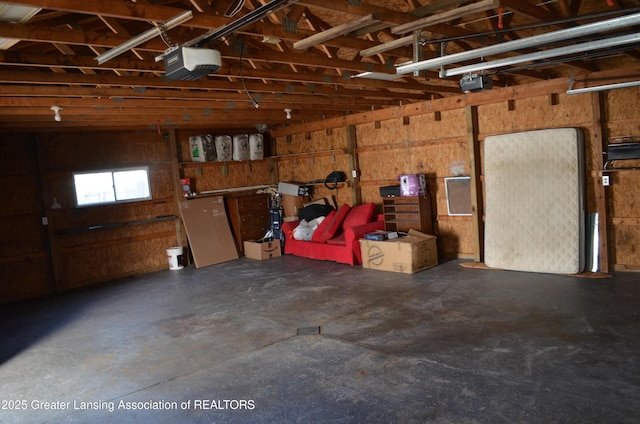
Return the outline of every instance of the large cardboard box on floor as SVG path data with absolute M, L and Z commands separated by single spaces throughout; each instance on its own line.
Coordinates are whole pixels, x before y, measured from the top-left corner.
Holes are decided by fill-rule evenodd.
M 410 230 L 407 237 L 381 241 L 361 239 L 360 241 L 363 263 L 363 267 L 365 268 L 411 274 L 437 265 L 438 263 L 436 236 L 422 233 L 415 230 Z
M 273 240 L 271 241 L 244 241 L 244 248 L 245 256 L 249 258 L 254 259 L 262 260 L 281 256 L 280 240 Z
M 181 216 L 187 233 L 196 268 L 207 266 L 238 259 L 239 257 L 234 238 L 228 220 L 223 196 L 215 196 L 211 197 L 201 197 L 179 202 Z

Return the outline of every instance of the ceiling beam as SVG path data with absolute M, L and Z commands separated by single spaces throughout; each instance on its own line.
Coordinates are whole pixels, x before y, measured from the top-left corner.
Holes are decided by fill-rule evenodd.
M 435 24 L 449 22 L 471 14 L 474 14 L 497 8 L 501 5 L 499 0 L 483 0 L 451 10 L 435 14 L 401 25 L 396 26 L 391 29 L 392 34 L 402 34 L 427 27 Z
M 293 43 L 294 49 L 305 49 L 325 42 L 336 37 L 345 35 L 351 32 L 362 28 L 366 26 L 380 21 L 378 17 L 374 14 L 370 14 L 320 32 L 315 33 L 315 34 Z
M 166 6 L 156 5 L 146 2 L 113 1 L 105 0 L 93 0 L 89 1 L 75 0 L 11 0 L 4 3 L 39 7 L 46 9 L 91 15 L 101 15 L 121 19 L 160 23 L 187 10 Z M 193 18 L 189 22 L 187 26 L 195 28 L 208 29 L 215 28 L 230 23 L 232 19 L 211 14 L 201 13 L 195 13 Z
M 412 21 L 416 18 L 406 13 L 366 3 L 355 6 L 349 4 L 349 2 L 342 0 L 299 0 L 296 4 L 308 7 L 312 9 L 316 8 L 333 12 L 340 12 L 356 16 L 363 16 L 371 14 L 377 15 L 381 21 L 386 23 L 390 26 L 398 25 Z
M 190 91 L 166 89 L 148 89 L 137 91 L 131 88 L 111 87 L 77 87 L 18 85 L 1 84 L 0 89 L 0 97 L 14 97 L 19 105 L 28 104 L 17 99 L 24 99 L 41 97 L 62 98 L 87 98 L 110 99 L 114 98 L 129 99 L 147 99 L 171 101 L 176 100 L 216 102 L 229 101 L 236 101 L 241 102 L 247 99 L 246 93 L 221 91 Z M 309 96 L 302 94 L 274 93 L 261 93 L 260 98 L 260 103 L 281 103 L 294 104 L 299 103 L 304 104 L 309 103 Z M 315 104 L 326 105 L 333 105 L 352 106 L 358 104 L 358 98 L 351 96 L 328 96 L 316 95 L 313 100 Z M 391 100 L 386 101 L 375 101 L 375 104 L 397 104 Z

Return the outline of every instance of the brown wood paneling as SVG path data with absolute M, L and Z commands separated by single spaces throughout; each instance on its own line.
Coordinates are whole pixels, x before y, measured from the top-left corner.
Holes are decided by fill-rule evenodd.
M 58 284 L 60 290 L 78 287 L 123 276 L 167 267 L 166 249 L 179 243 L 174 219 L 157 221 L 157 217 L 176 216 L 175 190 L 177 186 L 173 180 L 173 155 L 167 134 L 159 134 L 155 131 L 119 132 L 53 134 L 39 138 L 42 145 L 42 167 L 46 184 L 45 202 L 50 203 L 55 197 L 62 208 L 48 210 L 54 243 L 56 262 L 60 280 Z M 72 172 L 130 167 L 128 166 L 149 166 L 152 200 L 85 207 L 75 207 Z
M 618 223 L 611 226 L 612 242 L 615 260 L 615 269 L 622 269 L 640 270 L 640 225 L 637 221 L 630 224 Z
M 49 253 L 47 232 L 42 220 L 43 215 L 40 184 L 38 170 L 35 138 L 29 134 L 3 134 L 0 140 L 0 183 L 3 187 L 3 200 L 0 205 L 0 303 L 2 303 L 50 294 L 54 292 L 53 272 Z
M 21 256 L 14 258 L 8 258 L 0 255 L 0 304 L 23 300 L 31 298 L 39 297 L 53 294 L 55 291 L 50 259 L 48 253 L 42 253 L 38 255 Z
M 233 188 L 247 187 L 270 184 L 271 176 L 271 166 L 268 160 L 261 160 L 259 161 L 232 161 L 224 163 L 215 162 L 195 163 L 184 164 L 181 166 L 182 170 L 182 176 L 190 178 L 192 185 L 192 189 L 199 193 L 216 190 L 223 190 Z

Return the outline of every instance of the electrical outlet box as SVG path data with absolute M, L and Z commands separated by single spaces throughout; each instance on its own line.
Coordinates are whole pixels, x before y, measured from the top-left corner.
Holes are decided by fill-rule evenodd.
M 47 226 L 48 224 L 48 218 L 46 217 L 42 217 L 42 224 L 43 226 Z
M 602 183 L 605 187 L 610 185 L 610 176 L 608 175 L 603 175 L 602 178 Z

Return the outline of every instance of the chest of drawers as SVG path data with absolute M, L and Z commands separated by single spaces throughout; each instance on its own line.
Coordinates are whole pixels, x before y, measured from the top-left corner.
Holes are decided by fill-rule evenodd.
M 229 218 L 238 250 L 241 255 L 244 255 L 244 241 L 249 240 L 256 240 L 262 238 L 270 226 L 270 218 L 269 214 L 270 198 L 270 194 L 235 194 L 225 196 Z

